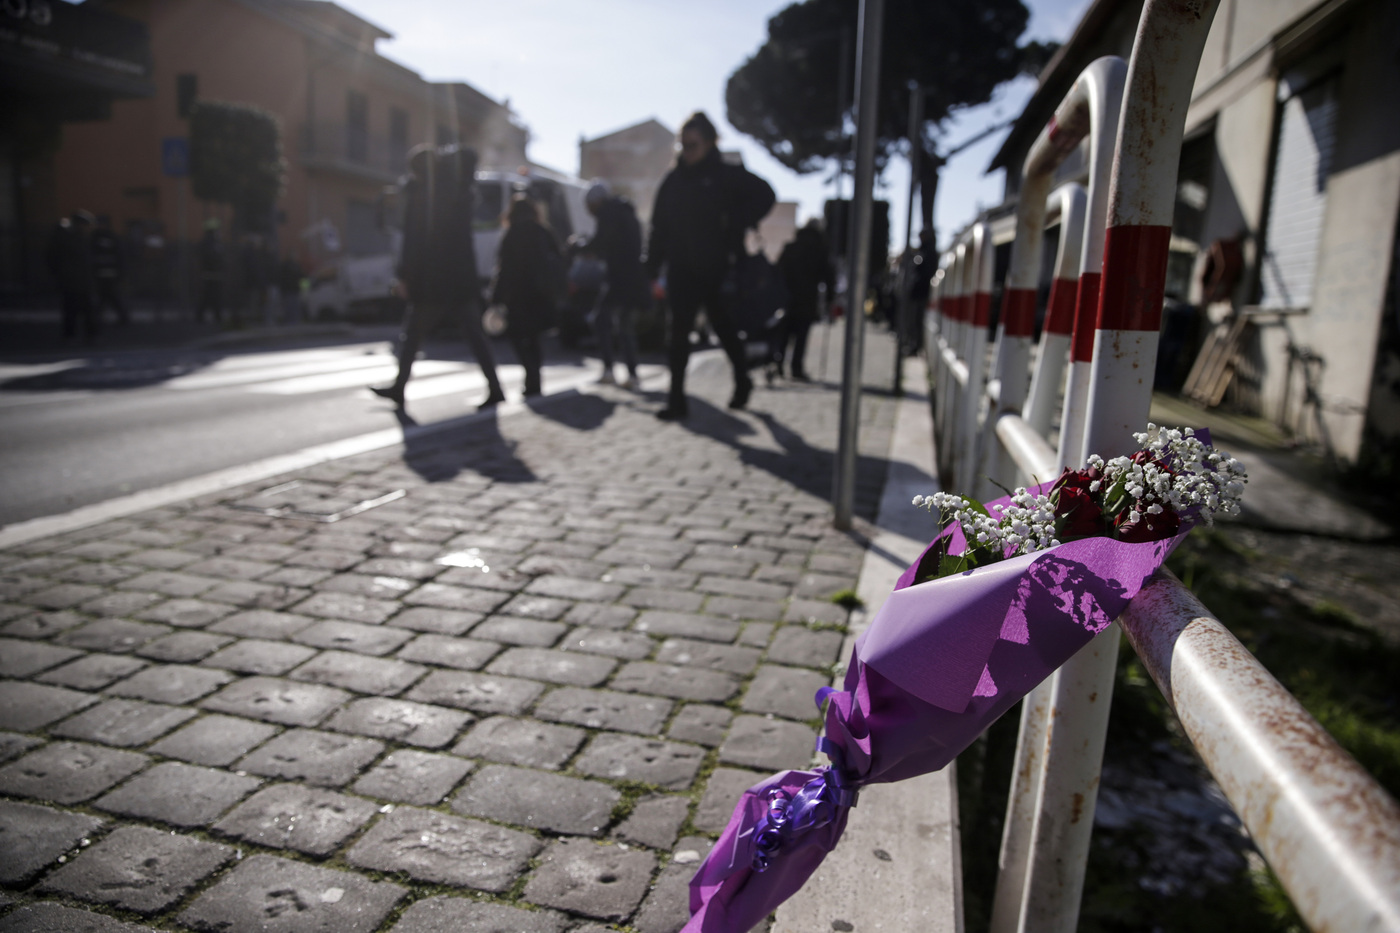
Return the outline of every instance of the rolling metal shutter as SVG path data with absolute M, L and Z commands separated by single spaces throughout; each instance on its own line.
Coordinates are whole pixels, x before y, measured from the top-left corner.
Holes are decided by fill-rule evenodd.
M 1338 79 L 1334 76 L 1290 95 L 1288 80 L 1281 84 L 1282 104 L 1262 267 L 1261 272 L 1261 304 L 1266 307 L 1308 307 L 1311 303 L 1325 207 L 1325 194 L 1336 138 Z

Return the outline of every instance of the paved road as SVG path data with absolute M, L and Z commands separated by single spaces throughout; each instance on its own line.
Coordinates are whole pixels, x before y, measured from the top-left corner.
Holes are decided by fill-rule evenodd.
M 813 691 L 829 682 L 848 617 L 829 595 L 857 583 L 864 542 L 830 528 L 829 494 L 839 408 L 834 384 L 758 389 L 750 413 L 727 413 L 728 368 L 717 359 L 696 368 L 690 421 L 658 424 L 653 402 L 616 388 L 570 394 L 438 433 L 421 446 L 379 450 L 0 551 L 0 906 L 3 929 L 127 931 L 158 929 L 381 932 L 486 931 L 675 933 L 687 916 L 686 882 L 743 789 L 773 770 L 806 765 L 813 754 Z M 865 399 L 856 513 L 869 519 L 880 498 L 896 405 L 876 392 Z M 334 523 L 240 508 L 273 497 L 309 509 L 388 490 L 402 496 Z M 890 341 L 872 334 L 867 361 L 875 385 L 886 385 Z
M 369 394 L 366 385 L 390 381 L 396 368 L 386 340 L 361 340 L 340 345 L 236 352 L 180 349 L 114 352 L 40 362 L 0 363 L 0 525 L 63 512 L 83 505 L 322 443 L 396 426 L 392 405 Z M 441 344 L 418 362 L 408 390 L 409 414 L 421 424 L 469 414 L 487 393 L 480 369 Z M 546 393 L 575 387 L 597 376 L 597 362 L 556 354 L 543 375 Z M 510 363 L 499 368 L 509 396 L 518 397 L 524 378 L 520 367 Z

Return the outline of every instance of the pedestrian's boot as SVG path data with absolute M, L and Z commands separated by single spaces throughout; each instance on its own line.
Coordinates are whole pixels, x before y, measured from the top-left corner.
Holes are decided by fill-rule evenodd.
M 404 386 L 396 382 L 395 384 L 384 386 L 370 386 L 370 391 L 377 396 L 392 401 L 398 409 L 402 410 L 405 406 Z
M 736 381 L 734 392 L 728 404 L 728 408 L 732 410 L 742 410 L 747 406 L 753 387 L 753 381 L 745 374 L 740 381 Z
M 656 413 L 656 417 L 663 421 L 679 421 L 685 419 L 688 415 L 688 404 L 684 393 L 679 394 L 673 391 L 669 396 L 667 406 Z
M 506 397 L 499 381 L 495 376 L 493 372 L 488 372 L 490 377 L 488 383 L 489 389 L 489 393 L 487 397 L 478 407 L 479 411 L 488 410 L 505 401 Z

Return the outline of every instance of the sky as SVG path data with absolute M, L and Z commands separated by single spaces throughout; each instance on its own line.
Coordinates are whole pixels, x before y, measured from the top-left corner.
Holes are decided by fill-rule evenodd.
M 578 171 L 578 143 L 653 117 L 674 130 L 695 109 L 705 110 L 721 131 L 721 148 L 740 150 L 749 169 L 769 180 L 781 200 L 798 201 L 800 218 L 820 215 L 823 202 L 835 194 L 827 172 L 798 175 L 774 160 L 760 145 L 727 125 L 723 97 L 727 78 L 765 42 L 767 19 L 791 0 L 707 0 L 683 3 L 667 0 L 513 0 L 489 4 L 474 0 L 338 0 L 343 6 L 395 35 L 379 42 L 378 51 L 435 81 L 465 81 L 497 100 L 507 101 L 531 132 L 528 155 L 535 162 L 570 173 Z M 1002 201 L 1002 173 L 983 174 L 1007 133 L 1002 130 L 959 154 L 942 171 L 934 219 L 941 243 L 982 209 Z M 985 128 L 1018 114 L 1036 86 L 1030 77 L 1003 84 L 989 104 L 962 111 L 949 120 L 941 149 L 949 149 Z M 1032 13 L 1024 39 L 1065 40 L 1090 0 L 1026 0 Z M 907 162 L 894 158 L 877 188 L 877 196 L 891 200 L 892 245 L 903 247 L 908 185 Z

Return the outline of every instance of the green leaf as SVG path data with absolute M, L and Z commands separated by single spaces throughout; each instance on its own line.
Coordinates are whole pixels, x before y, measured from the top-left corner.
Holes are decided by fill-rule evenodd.
M 946 556 L 939 562 L 939 576 L 944 577 L 962 573 L 973 568 L 968 556 L 967 554 L 955 556 Z
M 969 503 L 968 510 L 977 512 L 987 517 L 992 517 L 991 514 L 983 503 L 970 497 L 963 497 Z

